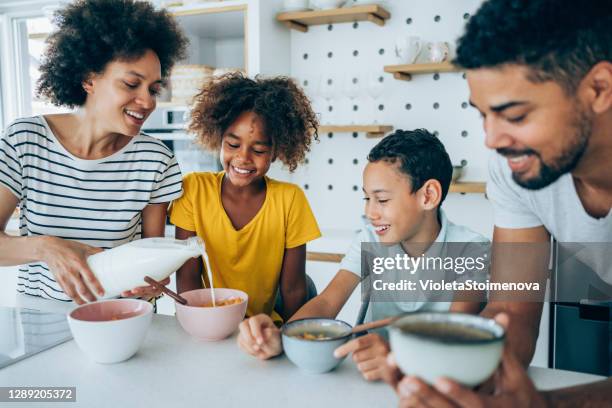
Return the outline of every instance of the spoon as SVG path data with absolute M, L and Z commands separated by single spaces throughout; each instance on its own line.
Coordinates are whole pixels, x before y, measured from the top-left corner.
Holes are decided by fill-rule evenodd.
M 178 302 L 184 305 L 187 305 L 187 300 L 178 294 L 158 282 L 152 278 L 148 276 L 144 276 L 144 281 L 152 286 L 157 289 L 162 291 L 163 293 L 168 295 Z
M 366 331 L 383 327 L 388 326 L 401 317 L 402 316 L 395 316 L 375 321 L 358 325 L 352 328 L 350 334 L 354 334 Z

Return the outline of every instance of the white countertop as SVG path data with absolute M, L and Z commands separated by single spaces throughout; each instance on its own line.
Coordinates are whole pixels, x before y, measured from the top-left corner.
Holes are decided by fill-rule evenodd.
M 150 407 L 211 406 L 322 407 L 342 405 L 351 407 L 396 406 L 397 398 L 387 385 L 380 383 L 367 383 L 360 375 L 352 361 L 347 359 L 333 372 L 321 375 L 311 375 L 301 372 L 283 356 L 267 361 L 260 361 L 247 355 L 239 350 L 234 337 L 218 342 L 199 342 L 185 334 L 174 317 L 155 315 L 143 345 L 136 355 L 126 362 L 109 365 L 98 364 L 91 361 L 70 341 L 0 370 L 0 386 L 76 386 L 77 402 L 64 404 L 69 407 L 146 406 Z M 596 381 L 602 377 L 559 370 L 531 367 L 529 373 L 540 390 Z M 55 310 L 66 308 L 51 306 Z M 28 406 L 44 406 L 40 403 Z M 53 407 L 63 405 L 54 402 Z

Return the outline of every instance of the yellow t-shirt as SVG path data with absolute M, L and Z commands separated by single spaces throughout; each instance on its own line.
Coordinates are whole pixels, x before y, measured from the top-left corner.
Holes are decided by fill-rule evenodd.
M 282 321 L 279 315 L 273 311 L 285 249 L 297 247 L 321 236 L 315 217 L 303 192 L 297 185 L 266 178 L 266 195 L 263 205 L 253 219 L 240 230 L 235 230 L 222 204 L 221 197 L 221 188 L 224 172 L 214 173 L 202 172 L 188 174 L 183 181 L 184 195 L 173 202 L 170 212 L 170 221 L 175 225 L 186 230 L 193 231 L 204 240 L 212 271 L 214 287 L 239 289 L 247 293 L 249 297 L 247 315 L 252 316 L 259 313 L 270 315 L 275 321 Z M 210 285 L 204 271 L 205 284 Z

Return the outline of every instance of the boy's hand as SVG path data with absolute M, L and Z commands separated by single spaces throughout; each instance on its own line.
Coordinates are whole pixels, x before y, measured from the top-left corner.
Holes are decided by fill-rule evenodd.
M 386 361 L 387 355 L 389 352 L 389 347 L 386 341 L 380 335 L 371 333 L 364 336 L 356 338 L 337 348 L 334 352 L 334 357 L 339 358 L 345 356 L 349 353 L 353 352 L 353 359 L 365 379 L 369 381 L 376 381 L 382 379 L 389 368 Z
M 243 321 L 239 326 L 239 330 L 238 343 L 239 347 L 249 354 L 263 360 L 276 356 L 282 352 L 282 347 L 280 331 L 269 316 L 264 314 L 259 314 Z

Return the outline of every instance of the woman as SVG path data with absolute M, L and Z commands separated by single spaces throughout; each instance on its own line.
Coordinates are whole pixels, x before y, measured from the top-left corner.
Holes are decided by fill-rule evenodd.
M 56 14 L 58 29 L 49 38 L 38 91 L 57 105 L 79 108 L 73 113 L 31 117 L 17 120 L 8 126 L 0 142 L 0 266 L 20 265 L 17 292 L 40 297 L 82 303 L 103 294 L 103 289 L 86 264 L 86 256 L 139 238 L 163 236 L 168 203 L 182 194 L 180 170 L 172 152 L 159 141 L 140 133 L 143 123 L 156 106 L 156 98 L 173 64 L 185 55 L 186 40 L 177 24 L 167 12 L 155 10 L 149 3 L 132 0 L 79 0 Z M 20 237 L 10 237 L 2 231 L 16 206 L 20 208 Z M 148 298 L 158 295 L 151 287 L 141 287 L 123 294 Z

